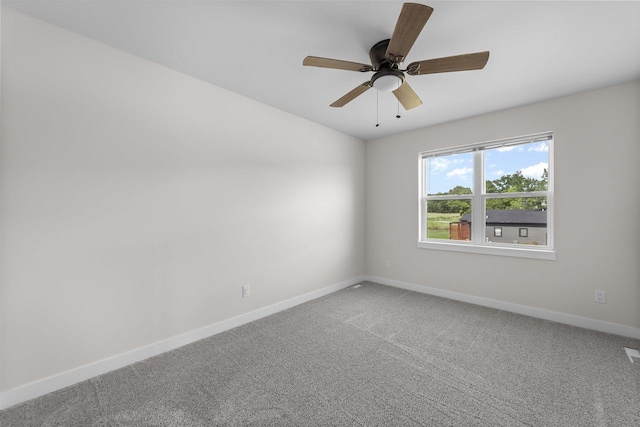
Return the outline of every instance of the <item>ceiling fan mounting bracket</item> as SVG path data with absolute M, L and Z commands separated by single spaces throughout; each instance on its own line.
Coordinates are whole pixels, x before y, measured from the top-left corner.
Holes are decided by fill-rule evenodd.
M 420 75 L 420 63 L 411 63 L 413 64 L 409 64 L 406 71 L 411 75 Z

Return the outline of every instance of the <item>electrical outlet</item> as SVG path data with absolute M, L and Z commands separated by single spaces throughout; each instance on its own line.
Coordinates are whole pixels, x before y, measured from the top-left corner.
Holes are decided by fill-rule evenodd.
M 250 296 L 250 286 L 248 285 L 243 285 L 242 288 L 242 297 L 245 298 Z
M 606 303 L 606 292 L 603 290 L 595 290 L 594 299 L 595 302 L 600 303 Z
M 385 268 L 390 269 L 391 267 L 391 261 L 387 259 L 386 261 L 385 259 Z

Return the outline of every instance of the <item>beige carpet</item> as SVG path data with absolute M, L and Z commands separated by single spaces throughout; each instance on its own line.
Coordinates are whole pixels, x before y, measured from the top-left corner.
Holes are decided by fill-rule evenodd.
M 370 283 L 364 283 L 263 319 L 6 410 L 0 414 L 0 426 L 458 426 L 640 426 L 640 365 L 631 364 L 622 347 L 640 348 L 638 341 Z

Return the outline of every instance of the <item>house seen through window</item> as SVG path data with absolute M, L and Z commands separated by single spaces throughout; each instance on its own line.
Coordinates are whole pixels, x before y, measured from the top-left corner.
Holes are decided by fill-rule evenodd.
M 553 173 L 552 169 L 553 137 L 551 133 L 534 135 L 428 152 L 420 153 L 420 233 L 419 246 L 427 248 L 553 259 Z

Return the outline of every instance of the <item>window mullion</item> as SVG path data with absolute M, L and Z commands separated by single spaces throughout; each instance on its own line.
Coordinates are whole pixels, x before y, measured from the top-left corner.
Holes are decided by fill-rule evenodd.
M 453 195 L 446 195 L 426 196 L 425 199 L 428 200 L 472 200 L 473 196 L 470 194 L 457 194 Z
M 472 207 L 471 238 L 474 243 L 480 243 L 484 241 L 483 235 L 484 237 L 485 221 L 485 209 L 482 195 L 484 191 L 484 158 L 482 149 L 474 152 L 474 177 Z
M 530 192 L 523 192 L 501 193 L 488 193 L 483 196 L 488 199 L 512 198 L 517 198 L 540 197 L 549 197 L 550 192 L 546 191 L 534 191 Z

